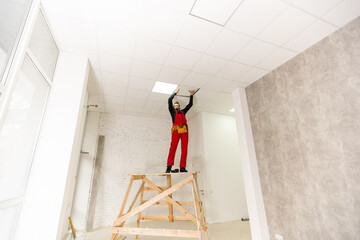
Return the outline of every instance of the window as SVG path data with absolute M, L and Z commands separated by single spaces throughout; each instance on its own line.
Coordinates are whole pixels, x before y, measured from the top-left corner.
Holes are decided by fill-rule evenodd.
M 23 64 L 21 72 L 13 93 L 11 97 L 9 107 L 3 124 L 0 130 L 0 201 L 10 200 L 11 199 L 21 197 L 24 193 L 35 147 L 38 134 L 50 86 L 28 57 L 26 57 Z
M 43 69 L 48 78 L 52 80 L 57 60 L 59 53 L 59 51 L 52 36 L 48 27 L 45 21 L 42 13 L 40 12 L 35 25 L 31 39 L 29 45 L 29 49 L 39 63 L 39 64 Z
M 14 54 L 26 19 L 32 2 L 32 0 L 19 0 L 15 1 L 11 0 L 1 0 L 0 3 L 0 74 L 1 84 L 5 84 L 5 79 L 4 75 L 5 71 L 9 68 L 12 57 Z
M 13 48 L 5 47 L 2 42 L 4 35 L 3 27 L 15 28 L 14 24 L 2 24 L 4 19 L 10 22 L 20 17 L 20 13 L 12 15 L 7 13 L 4 15 L 5 10 L 10 11 L 11 7 L 7 9 L 3 6 L 14 4 L 18 4 L 20 9 L 24 10 L 26 5 L 32 2 L 27 0 L 0 0 L 0 76 L 3 80 L 0 84 L 0 102 L 1 106 L 5 106 L 0 113 L 0 231 L 0 240 L 12 240 L 16 229 L 17 220 L 20 212 L 23 201 L 39 134 L 48 96 L 51 86 L 59 51 L 44 18 L 42 11 L 40 11 L 34 27 L 21 69 L 13 71 L 18 71 L 17 79 L 7 79 L 12 84 L 4 85 L 6 77 L 4 69 L 9 67 L 10 51 L 14 51 L 18 42 L 12 42 Z M 16 51 L 15 54 L 21 54 Z

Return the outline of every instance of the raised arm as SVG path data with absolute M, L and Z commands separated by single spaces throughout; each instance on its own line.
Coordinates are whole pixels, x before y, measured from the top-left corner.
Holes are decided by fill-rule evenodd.
M 174 97 L 179 91 L 180 89 L 179 88 L 175 90 L 171 95 L 168 100 L 168 107 L 170 112 L 173 112 L 174 110 L 173 106 L 173 102 L 172 102 Z
M 185 114 L 189 111 L 193 104 L 193 95 L 195 91 L 193 90 L 190 91 L 189 89 L 190 95 L 190 99 L 188 104 L 183 110 L 184 114 Z

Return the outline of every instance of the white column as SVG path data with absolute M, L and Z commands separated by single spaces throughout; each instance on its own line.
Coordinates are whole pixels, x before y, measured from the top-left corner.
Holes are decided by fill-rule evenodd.
M 100 119 L 100 112 L 88 112 L 85 129 L 84 137 L 82 147 L 82 151 L 87 152 L 81 155 L 77 175 L 77 180 L 71 214 L 74 226 L 76 226 L 77 230 L 86 230 L 87 214 L 89 210 L 90 197 L 93 179 L 94 169 L 96 158 L 97 147 L 98 139 L 98 127 Z
M 86 88 L 89 70 L 88 61 L 86 57 L 61 52 L 58 59 L 57 66 L 40 134 L 24 200 L 21 213 L 17 227 L 15 240 L 32 239 L 60 239 L 58 228 L 62 230 L 64 223 L 61 217 L 64 213 L 63 201 L 67 193 L 66 187 L 69 169 L 75 165 L 72 161 L 76 161 L 76 154 L 79 154 L 78 144 L 80 146 L 78 139 L 79 135 L 85 103 Z
M 266 240 L 270 239 L 269 234 L 261 187 L 257 162 L 251 126 L 245 88 L 238 88 L 232 92 L 234 108 L 235 108 L 235 115 L 237 127 L 243 171 L 245 188 L 247 202 L 250 221 L 252 240 Z

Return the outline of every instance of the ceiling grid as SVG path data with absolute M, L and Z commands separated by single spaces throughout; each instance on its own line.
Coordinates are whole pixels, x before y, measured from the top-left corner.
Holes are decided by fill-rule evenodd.
M 75 3 L 71 0 L 43 0 L 43 5 L 56 39 L 61 50 L 88 56 L 92 68 L 89 81 L 90 103 L 99 105 L 98 111 L 154 117 L 168 117 L 167 106 L 167 95 L 150 92 L 157 80 L 172 83 L 178 83 L 182 94 L 188 94 L 188 88 L 202 88 L 196 95 L 194 107 L 189 117 L 200 111 L 208 111 L 229 114 L 232 107 L 231 92 L 237 87 L 246 87 L 252 83 L 354 19 L 360 16 L 360 0 L 245 0 L 234 10 L 230 17 L 221 16 L 218 12 L 230 14 L 231 8 L 220 11 L 197 9 L 197 13 L 206 13 L 208 19 L 227 19 L 224 27 L 190 15 L 196 0 L 79 0 Z M 201 1 L 200 7 L 206 7 L 207 1 Z M 186 105 L 187 98 L 179 99 Z M 231 4 L 232 9 L 236 5 L 235 0 Z M 225 2 L 216 0 L 217 4 Z

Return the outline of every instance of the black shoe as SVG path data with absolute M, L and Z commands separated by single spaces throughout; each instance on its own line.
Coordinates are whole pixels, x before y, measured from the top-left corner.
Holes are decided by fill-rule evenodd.
M 181 167 L 180 170 L 180 172 L 189 172 L 183 167 Z
M 179 171 L 179 169 L 174 169 L 176 170 L 171 170 L 171 173 L 178 173 Z
M 171 171 L 172 166 L 167 166 L 166 172 L 164 173 L 170 173 Z

